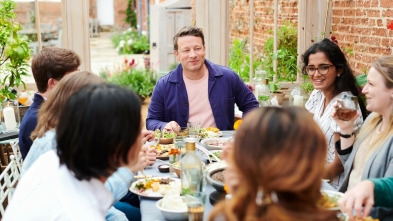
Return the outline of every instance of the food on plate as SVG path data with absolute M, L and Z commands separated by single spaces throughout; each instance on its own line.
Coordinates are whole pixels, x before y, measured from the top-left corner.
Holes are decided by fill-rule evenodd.
M 164 197 L 161 202 L 161 205 L 160 205 L 163 209 L 167 209 L 167 210 L 179 212 L 186 211 L 188 210 L 186 202 L 183 199 L 180 195 L 180 194 L 173 193 L 171 192 L 164 196 Z
M 212 155 L 215 155 L 218 159 L 222 160 L 222 151 L 217 151 L 212 153 L 214 154 Z M 211 155 L 209 155 L 209 157 L 211 160 L 215 160 L 215 158 Z
M 208 127 L 207 126 L 206 131 L 219 132 L 220 130 L 218 128 Z
M 174 144 L 165 145 L 159 144 L 158 144 L 156 148 L 157 153 L 156 156 L 159 157 L 168 157 L 169 154 L 172 148 L 174 148 Z M 149 146 L 152 148 L 153 148 L 156 146 L 154 145 Z
M 211 175 L 212 179 L 218 182 L 223 183 L 225 182 L 224 175 L 224 170 L 216 172 L 215 173 Z
M 142 195 L 150 196 L 148 195 L 156 195 L 157 197 L 157 194 L 165 195 L 168 191 L 172 191 L 176 192 L 180 194 L 181 187 L 180 186 L 180 182 L 175 181 L 174 179 L 168 178 L 153 178 L 149 179 L 141 179 L 135 182 L 134 190 L 139 194 Z
M 322 196 L 320 199 L 317 203 L 318 206 L 326 209 L 330 209 L 338 207 L 338 201 L 341 197 L 342 196 L 340 193 L 334 194 L 331 191 L 331 194 L 326 193 L 328 192 L 322 191 Z
M 199 134 L 201 138 L 209 138 L 220 137 L 222 134 L 218 128 L 207 127 L 206 129 L 200 129 L 200 133 Z

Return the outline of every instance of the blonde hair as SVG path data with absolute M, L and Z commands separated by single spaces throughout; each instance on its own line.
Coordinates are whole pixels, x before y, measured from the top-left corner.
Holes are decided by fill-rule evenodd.
M 223 215 L 224 220 L 264 220 L 268 221 L 299 220 L 337 220 L 335 213 L 317 207 L 317 202 L 321 196 L 321 180 L 324 170 L 326 151 L 327 151 L 325 138 L 321 130 L 308 112 L 300 108 L 290 107 L 281 108 L 275 107 L 257 109 L 248 114 L 236 133 L 233 151 L 233 164 L 241 181 L 236 191 L 231 199 L 217 205 L 209 218 L 210 221 Z M 262 205 L 257 205 L 256 197 L 259 190 L 263 191 Z M 273 196 L 277 196 L 277 200 L 273 200 Z
M 105 82 L 105 80 L 98 76 L 90 72 L 84 71 L 77 71 L 67 75 L 61 80 L 59 82 L 50 94 L 46 102 L 42 106 L 39 111 L 38 118 L 37 126 L 30 136 L 33 141 L 38 137 L 39 138 L 43 136 L 48 130 L 55 128 L 58 122 L 61 111 L 69 97 L 76 91 L 81 88 L 89 84 L 97 84 Z
M 393 89 L 393 56 L 383 56 L 374 62 L 371 66 L 383 76 L 385 85 L 389 89 Z M 391 113 L 388 119 L 384 119 L 388 121 L 388 127 L 383 131 L 375 137 L 371 144 L 370 143 L 369 153 L 382 146 L 385 141 L 390 138 L 393 134 L 393 113 Z M 377 127 L 382 121 L 382 117 L 380 113 L 376 113 L 369 117 L 373 117 L 368 120 L 367 124 L 364 125 L 359 134 L 358 138 L 364 138 L 373 135 L 372 131 L 377 131 Z M 364 139 L 357 139 L 356 142 L 363 140 Z

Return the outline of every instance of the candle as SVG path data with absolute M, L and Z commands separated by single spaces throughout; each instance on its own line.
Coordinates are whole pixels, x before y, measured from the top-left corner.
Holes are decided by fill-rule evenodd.
M 303 96 L 299 95 L 293 95 L 293 105 L 296 106 L 303 106 L 304 104 L 304 100 Z
M 5 109 L 4 107 L 3 113 L 5 124 L 6 130 L 12 130 L 17 128 L 17 123 L 15 117 L 14 108 L 10 107 L 6 107 Z

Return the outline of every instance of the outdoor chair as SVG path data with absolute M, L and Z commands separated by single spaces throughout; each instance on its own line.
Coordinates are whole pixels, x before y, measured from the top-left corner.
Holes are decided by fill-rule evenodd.
M 16 187 L 18 180 L 19 182 L 20 172 L 16 158 L 13 154 L 10 157 L 10 162 L 3 172 L 0 175 L 0 212 L 2 217 L 3 217 L 5 210 L 6 207 L 11 199 Z

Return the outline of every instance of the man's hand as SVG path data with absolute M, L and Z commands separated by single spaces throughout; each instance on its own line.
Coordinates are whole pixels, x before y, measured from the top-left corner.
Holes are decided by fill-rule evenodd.
M 180 127 L 178 123 L 174 121 L 171 121 L 165 125 L 164 128 L 165 129 L 169 129 L 173 131 L 174 133 L 178 134 L 180 131 Z
M 342 212 L 347 214 L 351 221 L 355 221 L 353 214 L 353 208 L 356 212 L 356 216 L 359 218 L 367 217 L 369 214 L 371 209 L 374 204 L 374 187 L 375 189 L 374 183 L 368 180 L 366 180 L 359 183 L 351 189 L 345 193 L 345 194 L 338 202 L 339 205 Z M 362 210 L 363 204 L 364 206 L 363 213 Z
M 154 137 L 154 132 L 149 130 L 142 130 L 142 143 L 144 144 L 148 141 L 150 142 L 154 140 L 155 136 Z

